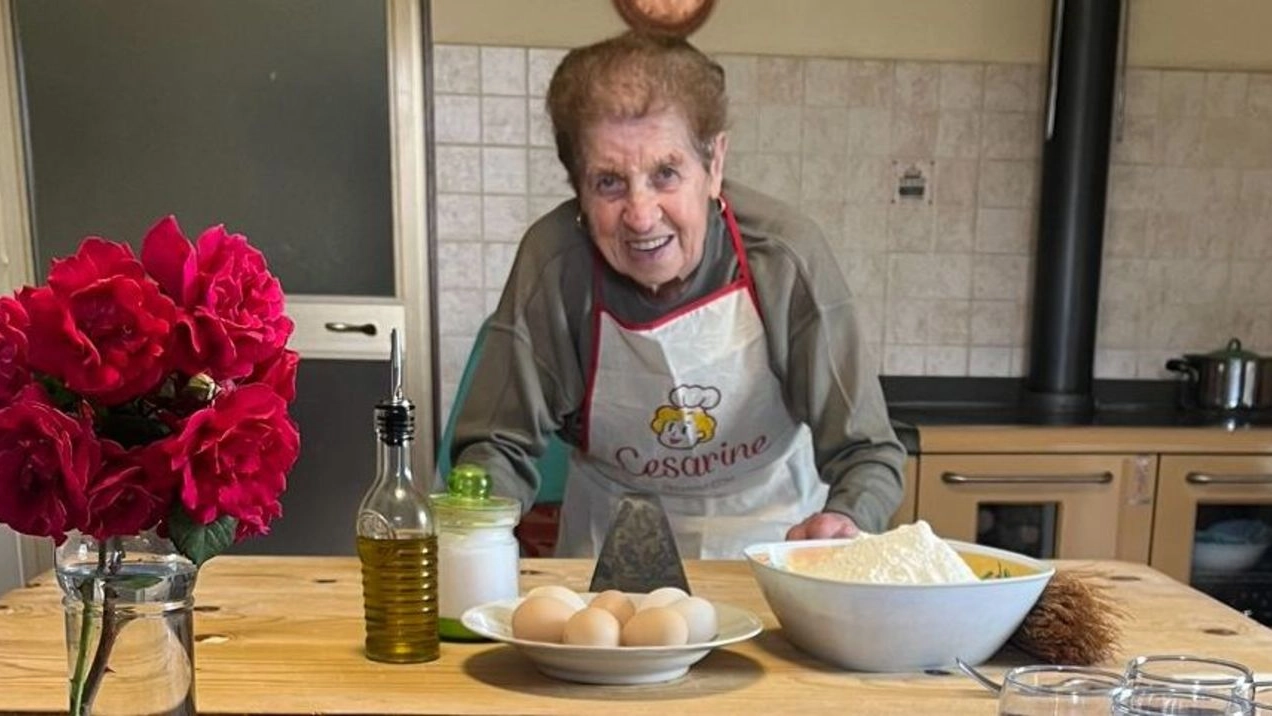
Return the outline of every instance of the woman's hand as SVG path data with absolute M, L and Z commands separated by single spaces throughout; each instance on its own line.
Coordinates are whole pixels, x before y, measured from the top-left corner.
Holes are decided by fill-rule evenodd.
M 842 514 L 834 512 L 822 512 L 813 515 L 791 528 L 786 535 L 787 540 L 823 539 L 849 537 L 853 537 L 859 534 L 860 530 L 852 519 Z

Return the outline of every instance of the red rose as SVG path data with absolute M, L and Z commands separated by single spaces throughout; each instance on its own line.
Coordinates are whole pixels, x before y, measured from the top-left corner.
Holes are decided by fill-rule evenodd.
M 220 394 L 209 407 L 193 413 L 178 432 L 156 444 L 162 450 L 166 464 L 180 479 L 180 500 L 195 523 L 208 524 L 223 514 L 238 518 L 237 538 L 267 533 L 269 522 L 282 513 L 278 498 L 286 486 L 286 476 L 298 456 L 299 438 L 297 428 L 288 415 L 285 401 L 266 385 L 254 384 Z
M 295 387 L 299 360 L 299 356 L 297 352 L 285 349 L 268 362 L 258 365 L 255 371 L 248 381 L 250 383 L 261 383 L 270 387 L 281 397 L 289 403 L 294 401 L 296 392 Z
M 28 365 L 28 344 L 26 333 L 29 323 L 28 315 L 20 303 L 10 296 L 0 297 L 0 407 L 12 401 L 19 391 L 30 383 L 31 377 Z
M 87 420 L 78 420 L 66 415 L 49 404 L 41 388 L 32 383 L 18 395 L 16 401 L 0 410 L 0 521 L 23 533 L 39 536 L 49 536 L 61 543 L 66 531 L 81 528 L 86 516 L 88 478 L 98 470 L 100 463 L 100 447 Z
M 152 227 L 143 241 L 142 260 L 145 267 L 161 286 L 184 310 L 177 329 L 178 364 L 188 375 L 206 371 L 217 381 L 249 377 L 257 364 L 270 358 L 283 348 L 294 328 L 292 321 L 284 315 L 284 296 L 279 281 L 268 270 L 264 256 L 241 235 L 227 233 L 222 226 L 210 227 L 197 239 L 197 248 L 192 248 L 174 218 L 169 216 Z
M 90 237 L 82 243 L 77 255 L 55 262 L 46 287 L 22 289 L 18 297 L 29 316 L 28 347 L 31 368 L 61 379 L 70 390 L 110 405 L 126 402 L 153 389 L 168 372 L 168 347 L 176 314 L 175 306 L 148 277 L 127 246 Z
M 86 491 L 88 512 L 84 532 L 100 539 L 115 535 L 135 534 L 156 526 L 166 515 L 176 494 L 176 483 L 171 472 L 163 469 L 146 470 L 147 448 L 126 449 L 112 441 L 102 441 L 103 466 L 90 480 Z

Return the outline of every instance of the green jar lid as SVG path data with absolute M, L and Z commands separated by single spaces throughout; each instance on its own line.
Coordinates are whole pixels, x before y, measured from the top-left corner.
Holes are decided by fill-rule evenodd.
M 430 499 L 436 516 L 442 526 L 461 527 L 480 527 L 513 526 L 517 523 L 520 515 L 520 503 L 515 499 L 491 495 L 491 480 L 485 469 L 477 465 L 465 463 L 456 465 L 447 476 L 447 492 L 432 495 Z

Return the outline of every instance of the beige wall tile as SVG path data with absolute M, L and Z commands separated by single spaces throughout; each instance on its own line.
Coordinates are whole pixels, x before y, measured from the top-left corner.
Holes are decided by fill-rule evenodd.
M 1021 338 L 1021 305 L 1014 301 L 987 301 L 975 300 L 970 303 L 969 338 L 970 343 L 975 346 L 992 346 L 1009 347 L 1017 344 Z
M 1030 231 L 1031 225 L 1031 213 L 1021 209 L 1009 208 L 982 208 L 978 210 L 975 249 L 978 253 L 1024 255 L 1029 253 L 1033 244 L 1033 238 Z
M 1210 118 L 1205 121 L 1202 142 L 1202 151 L 1205 166 L 1212 167 L 1245 168 L 1264 168 L 1272 166 L 1272 128 L 1266 120 L 1243 118 Z
M 1096 379 L 1133 379 L 1137 377 L 1137 353 L 1132 350 L 1097 349 L 1095 354 L 1093 372 Z
M 1118 163 L 1130 163 L 1149 164 L 1155 161 L 1156 155 L 1158 124 L 1159 120 L 1156 116 L 1136 115 L 1128 114 L 1123 119 L 1120 138 L 1115 135 L 1112 144 L 1112 161 Z
M 913 204 L 909 203 L 892 204 L 889 219 L 889 235 L 888 248 L 890 252 L 919 253 L 931 251 L 933 244 L 933 223 L 934 213 L 931 206 L 924 203 Z
M 1136 210 L 1108 209 L 1106 213 L 1106 226 L 1104 238 L 1104 257 L 1109 258 L 1132 258 L 1146 255 L 1147 238 L 1146 234 L 1147 210 Z
M 789 105 L 800 105 L 803 101 L 803 77 L 804 59 L 769 56 L 757 58 L 756 85 L 758 101 L 762 104 Z
M 939 302 L 934 305 L 932 319 L 929 324 L 927 342 L 932 344 L 951 345 L 967 345 L 970 335 L 971 300 L 949 300 Z
M 845 200 L 852 204 L 888 204 L 893 196 L 893 163 L 887 159 L 872 157 L 852 157 L 845 163 Z
M 481 90 L 484 95 L 502 95 L 525 96 L 527 89 L 526 56 L 526 48 L 482 47 L 480 51 L 481 81 Z
M 438 238 L 442 240 L 473 240 L 480 239 L 482 232 L 481 220 L 482 214 L 481 210 L 482 200 L 481 196 L 476 194 L 437 194 L 437 226 Z
M 565 57 L 565 50 L 553 48 L 529 48 L 527 62 L 527 93 L 532 97 L 545 97 L 552 76 L 560 62 Z
M 861 60 L 847 60 L 847 105 L 852 108 L 891 109 L 894 63 L 889 61 Z
M 976 211 L 973 207 L 937 205 L 935 209 L 935 220 L 933 242 L 933 249 L 939 253 L 971 253 L 974 247 Z
M 849 130 L 849 116 L 846 109 L 830 107 L 804 107 L 802 115 L 802 126 L 801 147 L 805 154 L 821 154 L 840 161 L 847 151 Z
M 530 148 L 528 152 L 528 187 L 530 194 L 544 196 L 558 196 L 570 193 L 571 190 L 568 181 L 566 170 L 557 157 L 555 150 L 544 148 Z
M 973 160 L 939 159 L 935 165 L 936 178 L 934 192 L 934 202 L 939 205 L 972 206 L 976 205 L 979 170 L 979 162 Z
M 527 190 L 527 156 L 525 147 L 482 147 L 481 153 L 483 191 L 488 194 L 524 194 Z
M 850 248 L 857 251 L 867 251 L 884 252 L 887 247 L 890 204 L 845 204 L 843 222 L 845 238 Z
M 483 96 L 481 102 L 481 141 L 486 144 L 525 145 L 527 141 L 527 101 L 521 97 L 507 97 Z
M 979 157 L 981 144 L 981 114 L 975 111 L 945 110 L 938 115 L 937 138 L 934 156 L 938 158 L 954 158 L 973 159 Z
M 1023 256 L 999 255 L 976 255 L 973 270 L 972 295 L 974 299 L 992 300 L 996 299 L 1023 302 L 1026 298 L 1027 291 L 1032 281 L 1030 258 Z
M 439 334 L 446 336 L 475 336 L 486 315 L 481 290 L 450 289 L 438 292 L 438 316 Z
M 986 66 L 985 79 L 984 109 L 988 112 L 1007 112 L 1038 113 L 1041 109 L 1040 68 L 1028 65 L 1002 64 L 990 64 Z
M 756 57 L 752 55 L 738 55 L 724 54 L 715 58 L 725 71 L 726 90 L 730 101 L 746 103 L 754 103 L 759 101 L 757 86 L 758 62 Z
M 804 76 L 804 101 L 807 106 L 828 107 L 845 107 L 848 102 L 848 68 L 846 60 L 812 58 L 806 61 Z
M 924 363 L 924 374 L 931 376 L 967 376 L 968 350 L 967 346 L 928 346 L 925 352 Z
M 1210 117 L 1235 118 L 1244 114 L 1248 81 L 1248 75 L 1244 73 L 1220 72 L 1213 72 L 1206 75 L 1205 90 L 1205 102 L 1204 115 Z
M 488 241 L 519 241 L 528 224 L 527 215 L 527 199 L 523 196 L 509 196 L 487 195 L 482 198 L 483 240 Z
M 897 62 L 894 67 L 893 110 L 898 113 L 932 114 L 939 108 L 940 90 L 940 65 L 934 63 L 918 62 Z
M 550 118 L 540 98 L 528 98 L 526 105 L 526 111 L 528 122 L 528 142 L 531 146 L 555 148 L 555 142 Z
M 758 151 L 763 152 L 777 152 L 792 153 L 799 152 L 801 147 L 802 109 L 799 105 L 760 105 L 758 117 Z
M 1097 322 L 1097 343 L 1101 348 L 1133 350 L 1139 346 L 1139 329 L 1143 307 L 1138 304 L 1107 302 L 1102 300 L 1099 308 Z
M 1007 348 L 973 346 L 969 349 L 968 364 L 968 375 L 983 377 L 1006 377 L 1010 375 L 1011 359 L 1012 354 L 1011 349 Z
M 434 123 L 435 141 L 443 143 L 468 143 L 475 144 L 481 142 L 481 99 L 476 96 L 446 95 L 439 94 L 434 97 Z
M 1031 208 L 1036 202 L 1036 186 L 1039 181 L 1039 170 L 1037 162 L 1027 161 L 985 160 L 980 166 L 979 204 L 983 207 L 1010 208 Z
M 483 287 L 488 290 L 497 290 L 502 289 L 508 277 L 519 244 L 499 242 L 482 244 L 483 254 Z
M 442 289 L 459 288 L 473 288 L 477 277 L 482 275 L 482 244 L 473 242 L 439 241 L 437 245 L 437 265 L 438 287 Z
M 921 345 L 926 343 L 931 319 L 934 301 L 888 297 L 886 308 L 889 319 L 884 328 L 886 345 Z
M 825 154 L 807 153 L 801 159 L 800 199 L 804 201 L 842 201 L 845 194 L 845 178 L 842 161 L 834 156 Z
M 441 145 L 436 146 L 436 172 L 437 180 L 436 187 L 439 192 L 463 192 L 478 193 L 482 190 L 481 175 L 481 147 L 471 146 Z
M 433 49 L 433 65 L 434 91 L 438 93 L 475 94 L 480 93 L 480 77 L 479 48 L 475 46 L 435 45 Z
M 982 121 L 982 144 L 981 157 L 988 159 L 1034 159 L 1040 156 L 1041 131 L 1038 113 L 1014 112 L 987 112 Z
M 895 345 L 885 344 L 883 365 L 885 373 L 890 375 L 915 376 L 923 375 L 924 363 L 924 351 L 922 346 L 906 345 Z
M 1137 68 L 1128 68 L 1125 77 L 1125 110 L 1129 115 L 1138 116 L 1157 116 L 1158 112 L 1161 82 L 1161 72 L 1156 70 Z
M 729 125 L 726 130 L 729 138 L 728 152 L 751 152 L 758 151 L 759 139 L 759 106 L 752 104 L 731 105 L 729 116 Z
M 1197 117 L 1203 115 L 1205 105 L 1206 83 L 1205 73 L 1186 71 L 1164 71 L 1161 75 L 1158 114 L 1164 117 Z
M 969 110 L 978 112 L 983 108 L 985 67 L 981 64 L 943 63 L 940 68 L 939 106 L 941 110 Z
M 891 138 L 891 156 L 898 157 L 928 158 L 936 156 L 936 144 L 938 132 L 938 115 L 934 113 L 924 114 L 916 114 L 894 111 Z
M 862 156 L 885 157 L 890 156 L 892 124 L 892 116 L 890 110 L 869 108 L 857 109 L 848 110 L 849 120 L 847 149 L 849 156 Z
M 1250 77 L 1247 88 L 1246 115 L 1263 120 L 1272 119 L 1272 74 L 1257 74 Z
M 1162 166 L 1191 167 L 1201 165 L 1205 155 L 1202 140 L 1204 133 L 1204 123 L 1201 117 L 1163 116 L 1158 120 L 1156 132 L 1156 143 L 1155 156 Z

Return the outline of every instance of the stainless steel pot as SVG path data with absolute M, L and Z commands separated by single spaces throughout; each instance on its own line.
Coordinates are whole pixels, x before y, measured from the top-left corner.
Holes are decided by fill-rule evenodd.
M 1233 337 L 1224 349 L 1204 354 L 1186 354 L 1181 358 L 1171 359 L 1166 364 L 1167 369 L 1184 374 L 1187 378 L 1185 407 L 1227 410 L 1250 409 L 1258 407 L 1260 359 L 1257 354 L 1243 349 L 1239 339 Z
M 1259 359 L 1258 366 L 1255 408 L 1260 409 L 1272 409 L 1272 357 L 1264 357 Z

